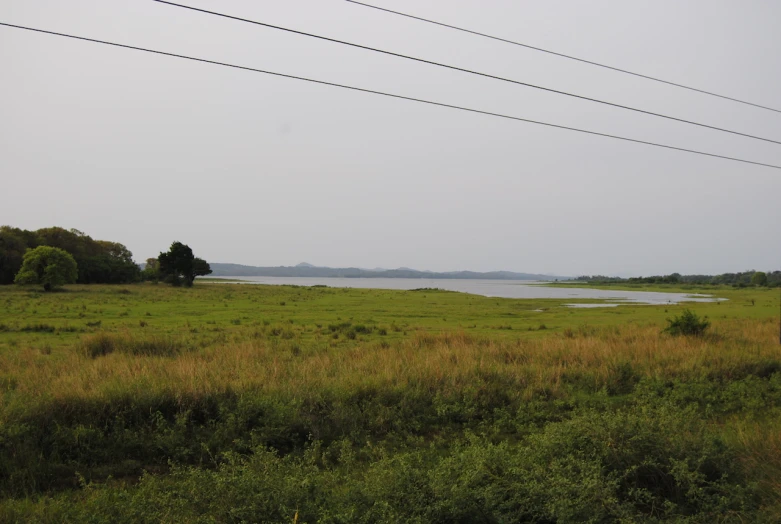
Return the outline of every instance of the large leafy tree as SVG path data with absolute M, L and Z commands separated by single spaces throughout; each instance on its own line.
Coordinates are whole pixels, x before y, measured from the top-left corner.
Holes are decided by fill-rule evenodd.
M 39 246 L 26 252 L 23 258 L 22 266 L 15 279 L 16 284 L 41 284 L 46 292 L 65 284 L 77 282 L 78 274 L 78 269 L 76 261 L 69 253 L 62 249 L 48 246 Z
M 205 260 L 195 257 L 190 247 L 177 241 L 173 242 L 168 252 L 162 253 L 158 256 L 159 268 L 159 274 L 168 282 L 175 286 L 184 285 L 188 287 L 192 286 L 195 277 L 209 274 L 212 272 L 209 265 Z

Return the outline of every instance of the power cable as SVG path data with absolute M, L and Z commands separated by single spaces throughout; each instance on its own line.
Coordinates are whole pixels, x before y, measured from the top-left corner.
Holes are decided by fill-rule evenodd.
M 453 70 L 536 89 L 588 101 L 684 123 L 723 132 L 781 145 L 780 141 L 718 127 L 628 106 L 545 87 L 476 71 L 445 64 L 411 56 L 335 39 L 292 29 L 212 11 L 207 10 L 163 0 L 154 0 L 155 2 L 198 12 L 287 32 L 380 53 Z
M 253 72 L 329 86 L 420 103 L 479 114 L 577 132 L 673 150 L 761 166 L 781 170 L 781 165 L 770 164 L 690 149 L 588 130 L 534 120 L 444 103 L 374 90 L 292 75 L 206 59 L 129 45 L 23 26 L 0 22 L 0 26 L 8 27 L 83 41 L 150 53 L 204 63 L 216 65 Z
M 622 73 L 673 86 L 711 96 L 759 108 L 779 113 L 781 110 L 751 102 L 705 90 L 688 86 L 656 77 L 639 73 L 593 61 L 565 54 L 503 38 L 425 18 L 353 0 L 345 0 L 350 3 L 401 16 L 467 33 L 549 54 Z

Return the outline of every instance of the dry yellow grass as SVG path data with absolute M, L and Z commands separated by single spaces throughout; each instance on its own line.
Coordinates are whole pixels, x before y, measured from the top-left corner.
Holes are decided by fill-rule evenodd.
M 781 353 L 776 337 L 778 327 L 772 320 L 741 320 L 716 324 L 709 336 L 701 338 L 671 337 L 659 333 L 657 326 L 622 326 L 581 333 L 558 334 L 536 339 L 500 340 L 473 337 L 461 332 L 433 334 L 419 333 L 392 344 L 373 342 L 349 348 L 334 348 L 322 343 L 301 350 L 293 341 L 276 342 L 252 337 L 189 351 L 186 340 L 180 343 L 185 350 L 174 356 L 143 356 L 118 351 L 92 359 L 80 346 L 50 356 L 30 347 L 11 352 L 0 358 L 0 380 L 7 385 L 2 401 L 7 409 L 12 403 L 19 407 L 51 402 L 64 407 L 74 400 L 109 401 L 113 398 L 163 392 L 178 398 L 195 398 L 220 392 L 256 390 L 299 397 L 321 390 L 353 390 L 360 387 L 407 387 L 414 385 L 447 391 L 481 384 L 481 377 L 498 377 L 515 387 L 510 396 L 528 397 L 543 389 L 553 394 L 564 394 L 563 384 L 578 380 L 596 390 L 607 385 L 620 365 L 638 377 L 677 378 L 730 375 L 763 362 L 778 361 Z M 135 335 L 121 333 L 85 336 L 82 345 L 87 345 L 97 337 L 115 337 L 115 343 L 129 345 L 148 342 Z

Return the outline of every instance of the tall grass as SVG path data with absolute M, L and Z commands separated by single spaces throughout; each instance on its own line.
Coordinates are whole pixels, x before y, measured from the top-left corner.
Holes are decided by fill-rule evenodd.
M 664 335 L 655 327 L 602 328 L 581 336 L 557 336 L 528 340 L 506 340 L 475 337 L 463 332 L 414 334 L 407 339 L 391 343 L 373 342 L 346 348 L 313 343 L 296 351 L 297 342 L 250 337 L 194 351 L 189 336 L 148 336 L 126 333 L 101 333 L 84 336 L 77 347 L 54 360 L 29 347 L 3 357 L 1 374 L 18 385 L 5 396 L 3 411 L 18 402 L 27 406 L 36 402 L 103 399 L 117 390 L 117 384 L 128 390 L 139 388 L 152 392 L 177 392 L 178 396 L 197 396 L 225 390 L 259 390 L 295 396 L 321 390 L 349 390 L 367 386 L 418 387 L 446 392 L 495 379 L 514 386 L 509 395 L 526 400 L 542 389 L 557 397 L 566 397 L 573 384 L 593 393 L 610 386 L 617 378 L 697 379 L 702 378 L 729 379 L 751 374 L 766 375 L 779 370 L 780 349 L 772 342 L 777 326 L 771 321 L 744 321 L 719 324 L 710 337 L 676 338 Z

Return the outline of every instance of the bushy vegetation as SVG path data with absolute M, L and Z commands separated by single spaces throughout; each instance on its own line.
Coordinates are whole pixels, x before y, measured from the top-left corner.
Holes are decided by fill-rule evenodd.
M 705 318 L 701 319 L 691 310 L 687 309 L 680 315 L 667 320 L 668 325 L 663 331 L 674 336 L 684 335 L 685 336 L 702 336 L 711 323 Z
M 16 276 L 22 267 L 23 258 L 27 250 L 43 246 L 61 249 L 73 257 L 78 267 L 77 283 L 121 283 L 138 281 L 141 272 L 132 259 L 132 254 L 124 245 L 114 242 L 96 240 L 76 229 L 67 230 L 59 227 L 44 228 L 36 231 L 30 231 L 0 225 L 0 285 L 13 283 Z
M 37 284 L 42 285 L 45 291 L 50 291 L 65 284 L 74 283 L 78 276 L 77 264 L 72 256 L 64 250 L 47 246 L 39 246 L 27 251 L 23 258 L 23 264 L 15 278 L 14 282 L 18 284 Z
M 148 261 L 147 265 L 151 271 L 154 271 L 153 278 L 161 278 L 176 287 L 181 286 L 192 287 L 194 280 L 198 276 L 204 276 L 212 273 L 210 266 L 205 260 L 194 257 L 192 249 L 187 245 L 174 241 L 168 252 L 161 252 L 157 259 L 156 267 Z
M 152 285 L 71 287 L 66 294 L 35 294 L 16 288 L 0 289 L 0 499 L 0 521 L 51 522 L 662 522 L 775 522 L 781 515 L 781 354 L 777 340 L 777 295 L 761 289 L 724 291 L 729 302 L 666 307 L 630 306 L 608 309 L 564 309 L 559 301 L 517 301 L 459 294 L 324 288 L 200 284 L 189 290 Z M 670 337 L 660 332 L 667 315 L 683 316 L 687 308 L 698 318 L 708 315 L 713 321 L 708 337 Z M 53 330 L 23 330 L 41 324 Z

